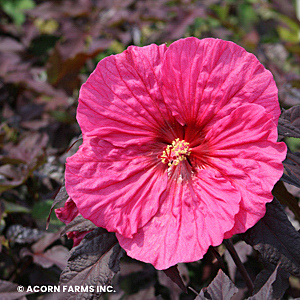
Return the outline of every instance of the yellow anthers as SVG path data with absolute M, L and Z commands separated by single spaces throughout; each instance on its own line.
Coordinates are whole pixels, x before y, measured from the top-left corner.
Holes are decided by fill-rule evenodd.
M 173 165 L 178 165 L 180 161 L 186 160 L 186 156 L 190 155 L 191 152 L 189 147 L 189 143 L 184 140 L 179 140 L 181 139 L 177 138 L 172 142 L 172 145 L 168 145 L 161 156 L 161 160 L 163 164 L 167 163 L 170 168 Z

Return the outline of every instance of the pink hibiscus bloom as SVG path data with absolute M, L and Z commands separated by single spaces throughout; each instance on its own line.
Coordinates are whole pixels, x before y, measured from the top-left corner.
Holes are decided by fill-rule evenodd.
M 94 224 L 115 233 L 120 244 L 132 258 L 153 264 L 156 269 L 165 269 L 179 262 L 190 262 L 202 258 L 209 246 L 216 246 L 234 234 L 244 232 L 255 224 L 265 213 L 265 204 L 272 200 L 271 190 L 283 173 L 282 161 L 287 153 L 285 143 L 277 143 L 277 123 L 280 112 L 277 96 L 277 89 L 271 73 L 264 68 L 254 56 L 232 42 L 215 39 L 199 40 L 191 37 L 177 41 L 170 45 L 138 47 L 132 46 L 122 53 L 102 59 L 81 90 L 77 115 L 84 141 L 78 152 L 66 161 L 66 189 L 84 218 L 91 220 Z

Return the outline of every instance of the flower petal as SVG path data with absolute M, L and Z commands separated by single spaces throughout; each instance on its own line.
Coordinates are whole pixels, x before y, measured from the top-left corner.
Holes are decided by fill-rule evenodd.
M 79 215 L 79 213 L 75 203 L 74 202 L 71 198 L 68 198 L 68 199 L 63 207 L 54 210 L 58 219 L 66 224 L 69 224 L 73 219 Z M 73 240 L 73 247 L 77 246 L 89 231 L 80 232 L 74 231 L 72 232 L 67 232 L 67 236 L 68 238 Z
M 231 42 L 208 38 L 200 40 L 193 37 L 179 40 L 171 44 L 166 53 L 162 69 L 162 76 L 164 83 L 164 92 L 165 100 L 176 119 L 183 125 L 189 124 L 190 120 L 197 120 L 197 123 L 203 126 L 209 121 L 217 117 L 219 118 L 227 115 L 235 108 L 245 103 L 255 103 L 263 106 L 277 120 L 280 114 L 280 110 L 277 95 L 277 88 L 271 73 L 263 67 L 254 55 L 247 52 L 239 46 Z
M 166 109 L 160 89 L 160 71 L 163 54 L 167 49 L 165 45 L 158 46 L 153 44 L 142 48 L 133 46 L 129 47 L 127 50 L 120 54 L 107 57 L 99 62 L 95 70 L 90 76 L 85 84 L 81 87 L 80 94 L 77 118 L 84 135 L 102 137 L 116 146 L 122 146 L 129 143 L 136 144 L 142 141 L 149 142 L 149 134 L 152 138 L 154 132 L 165 123 L 164 117 L 170 114 Z
M 131 257 L 153 264 L 156 269 L 165 269 L 179 262 L 189 262 L 197 260 L 203 257 L 210 245 L 217 246 L 222 242 L 225 232 L 231 229 L 234 225 L 234 216 L 239 211 L 240 194 L 218 171 L 210 169 L 211 170 L 200 170 L 199 176 L 195 177 L 192 183 L 187 182 L 180 185 L 174 181 L 169 188 L 168 192 L 163 199 L 159 210 L 149 223 L 142 228 L 131 238 L 127 238 L 119 234 L 117 236 L 121 246 L 127 253 Z
M 71 198 L 68 198 L 63 207 L 56 209 L 55 208 L 55 213 L 58 219 L 66 224 L 70 223 L 79 213 L 75 203 L 74 202 Z
M 89 231 L 85 231 L 81 232 L 77 231 L 67 232 L 66 234 L 68 238 L 68 239 L 72 239 L 73 241 L 73 247 L 75 247 L 80 244 L 80 243 L 87 233 L 91 232 L 91 230 Z
M 141 147 L 118 148 L 96 137 L 84 137 L 84 142 L 77 153 L 71 157 L 67 159 L 66 172 L 66 190 L 76 204 L 79 211 L 83 217 L 90 220 L 99 227 L 103 227 L 110 231 L 117 232 L 125 236 L 130 237 L 137 232 L 138 228 L 144 226 L 156 213 L 161 203 L 161 198 L 166 188 L 167 178 L 162 178 L 160 171 L 154 168 L 156 162 L 152 161 L 151 155 L 148 156 L 146 151 L 143 157 Z
M 286 151 L 286 145 L 282 142 L 277 144 L 277 130 L 276 125 L 273 120 L 272 115 L 266 113 L 265 109 L 259 105 L 251 104 L 246 104 L 236 109 L 228 116 L 221 119 L 212 126 L 206 137 L 210 141 L 210 145 L 213 149 L 211 153 L 212 159 L 212 164 L 239 189 L 242 195 L 241 207 L 239 212 L 236 217 L 236 223 L 234 227 L 226 236 L 227 238 L 234 234 L 244 232 L 255 224 L 265 213 L 265 203 L 272 201 L 273 197 L 271 192 L 275 183 L 279 180 L 283 173 L 283 166 L 281 162 L 285 159 Z

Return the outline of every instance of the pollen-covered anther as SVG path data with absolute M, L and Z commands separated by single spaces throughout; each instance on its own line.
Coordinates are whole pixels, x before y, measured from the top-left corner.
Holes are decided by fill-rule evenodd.
M 172 143 L 171 145 L 168 145 L 161 156 L 161 159 L 162 163 L 166 164 L 170 167 L 173 165 L 178 165 L 180 161 L 186 160 L 186 158 L 191 152 L 189 147 L 189 143 L 184 140 L 180 140 L 179 138 L 176 138 Z

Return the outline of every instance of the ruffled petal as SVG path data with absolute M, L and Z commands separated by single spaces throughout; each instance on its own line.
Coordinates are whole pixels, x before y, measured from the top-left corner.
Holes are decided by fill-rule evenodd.
M 132 144 L 139 144 L 143 142 L 149 143 L 154 134 L 160 128 L 165 124 L 165 118 L 169 113 L 163 100 L 160 84 L 161 86 L 160 70 L 163 56 L 167 48 L 165 45 L 158 46 L 153 44 L 145 47 L 139 47 L 131 46 L 127 50 L 120 54 L 107 57 L 99 62 L 95 70 L 90 76 L 87 81 L 82 87 L 80 91 L 77 119 L 84 135 L 101 137 L 116 146 L 121 146 Z
M 70 198 L 68 198 L 68 199 L 63 207 L 54 210 L 58 219 L 66 224 L 69 224 L 73 219 L 79 215 L 79 212 L 74 201 Z M 77 246 L 89 231 L 80 232 L 76 231 L 71 231 L 73 232 L 67 232 L 67 236 L 68 238 L 73 240 L 73 247 Z
M 68 239 L 72 239 L 73 241 L 73 247 L 75 247 L 80 244 L 80 243 L 87 233 L 91 232 L 91 230 L 89 231 L 85 231 L 81 232 L 77 231 L 67 232 L 67 235 Z
M 180 183 L 173 182 L 169 187 L 168 192 L 165 196 L 158 211 L 148 224 L 138 230 L 138 232 L 131 238 L 126 238 L 118 233 L 117 236 L 121 246 L 126 251 L 128 255 L 136 259 L 151 263 L 157 269 L 165 269 L 179 262 L 189 262 L 197 260 L 203 257 L 210 245 L 216 246 L 220 244 L 224 237 L 224 233 L 229 230 L 234 226 L 234 216 L 239 211 L 240 193 L 234 188 L 230 182 L 223 178 L 219 171 L 212 170 L 201 170 L 192 182 Z
M 286 146 L 283 142 L 277 143 L 277 129 L 275 124 L 271 115 L 267 113 L 263 107 L 253 104 L 248 104 L 240 107 L 235 110 L 228 116 L 215 123 L 207 134 L 206 138 L 210 141 L 211 150 L 211 163 L 222 173 L 224 177 L 228 178 L 241 193 L 242 197 L 240 212 L 236 215 L 235 227 L 225 236 L 228 238 L 234 234 L 244 232 L 255 224 L 265 213 L 265 204 L 272 201 L 273 197 L 271 192 L 275 184 L 281 177 L 283 173 L 283 167 L 282 162 L 285 158 L 286 154 Z
M 203 127 L 208 122 L 216 117 L 219 118 L 226 116 L 233 110 L 239 106 L 246 103 L 255 103 L 263 106 L 277 120 L 280 114 L 276 85 L 270 72 L 264 68 L 254 55 L 247 52 L 241 47 L 231 42 L 210 38 L 201 40 L 193 37 L 179 40 L 171 44 L 166 53 L 162 69 L 162 76 L 164 84 L 163 90 L 166 102 L 178 122 L 183 125 L 188 125 L 191 121 L 195 121 Z
M 155 168 L 157 161 L 157 156 L 152 157 L 152 153 L 149 149 L 144 152 L 142 147 L 136 147 L 118 148 L 96 137 L 84 137 L 84 142 L 77 153 L 71 157 L 67 159 L 66 172 L 66 189 L 68 193 L 72 198 L 83 217 L 90 220 L 99 227 L 103 227 L 110 231 L 117 232 L 127 237 L 130 237 L 137 232 L 138 228 L 144 226 L 156 213 L 161 203 L 161 197 L 166 189 L 167 181 L 167 175 L 162 176 L 161 172 Z
M 71 198 L 68 198 L 63 207 L 56 209 L 55 208 L 55 213 L 58 219 L 66 224 L 70 223 L 79 213 L 75 203 L 74 202 Z

